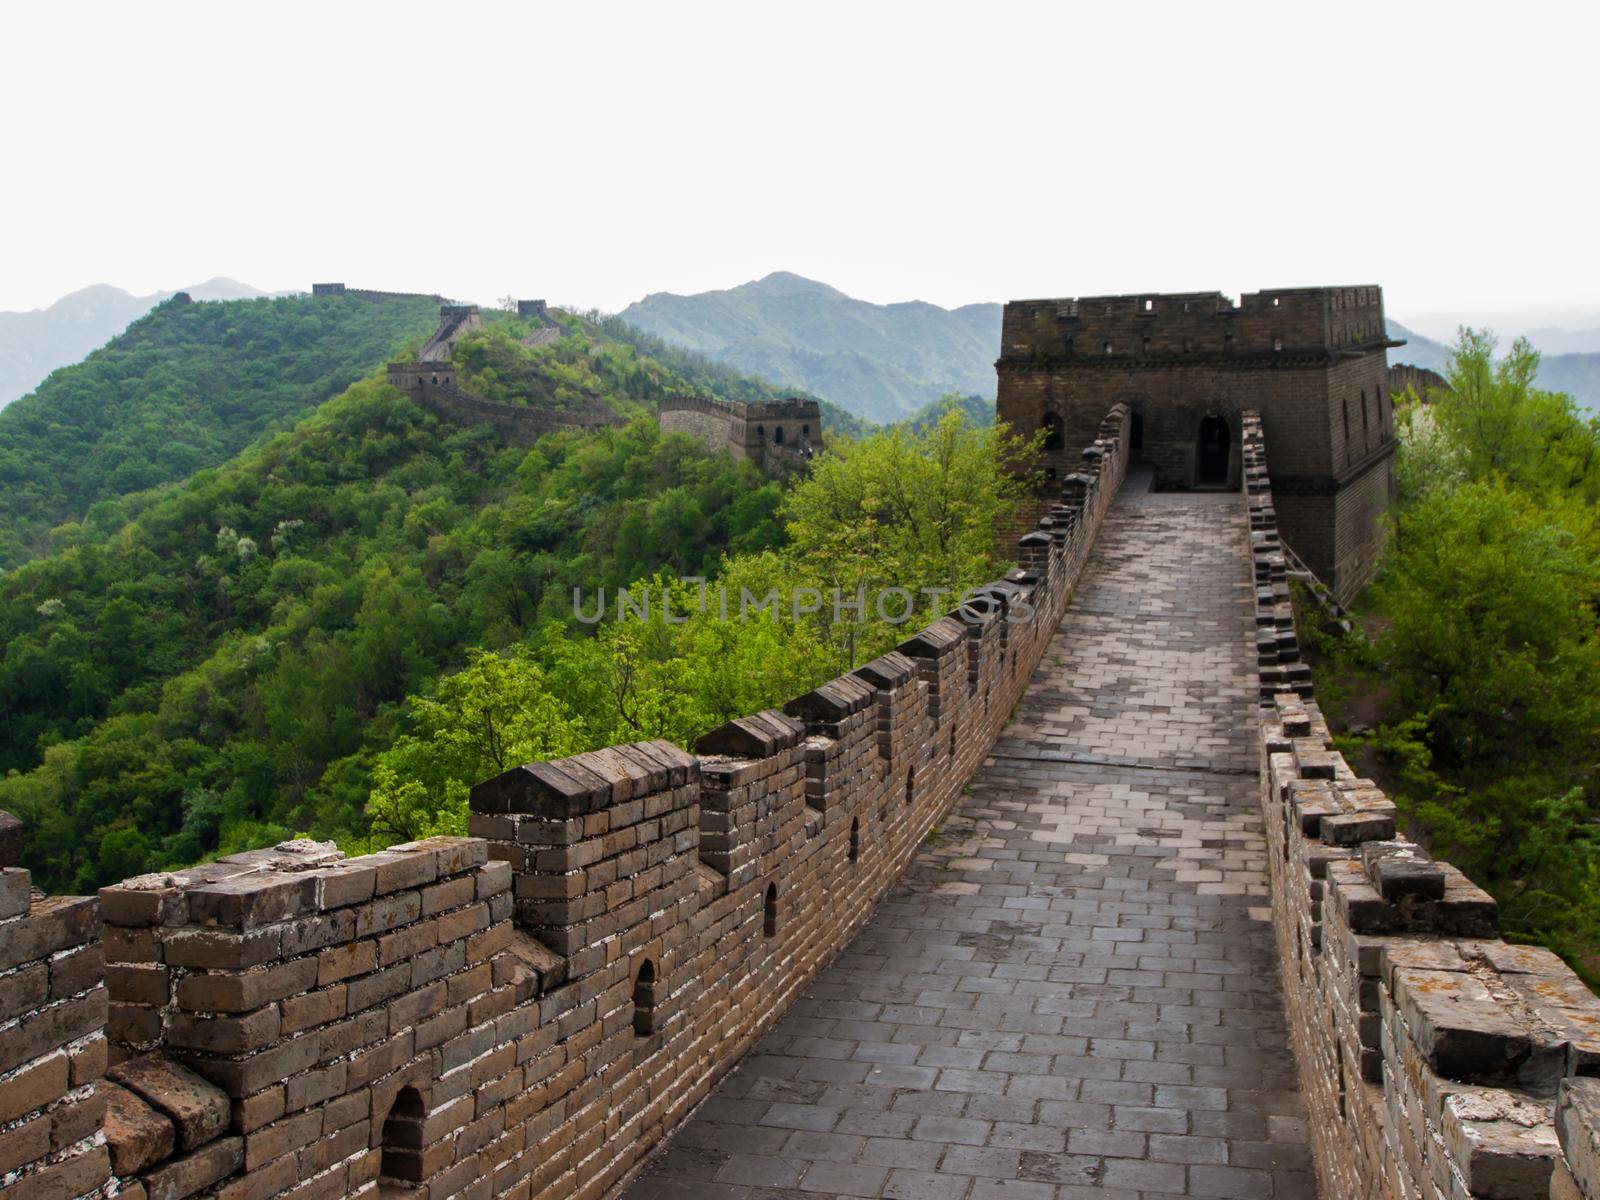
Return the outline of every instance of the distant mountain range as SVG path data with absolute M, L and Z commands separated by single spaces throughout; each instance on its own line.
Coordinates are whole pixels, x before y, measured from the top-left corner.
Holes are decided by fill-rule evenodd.
M 0 311 L 0 408 L 35 389 L 53 370 L 77 362 L 125 330 L 130 323 L 176 293 L 171 291 L 139 297 L 112 285 L 96 284 L 66 295 L 47 308 L 22 312 Z M 187 292 L 194 300 L 229 300 L 259 297 L 267 293 L 230 279 L 218 278 L 177 290 Z
M 881 305 L 852 298 L 830 286 L 786 272 L 778 272 L 731 289 L 688 295 L 655 292 L 624 310 L 619 316 L 644 331 L 778 384 L 810 391 L 873 421 L 888 422 L 909 416 L 949 391 L 993 398 L 1002 309 L 999 303 L 973 304 L 950 310 L 919 301 Z
M 1552 353 L 1544 351 L 1535 384 L 1542 389 L 1570 394 L 1580 407 L 1592 413 L 1600 412 L 1600 353 Z M 1387 325 L 1391 338 L 1407 340 L 1406 346 L 1390 351 L 1390 362 L 1408 363 L 1442 372 L 1450 354 L 1450 347 L 1421 335 L 1390 319 Z M 1566 334 L 1567 343 L 1550 341 L 1543 344 L 1581 344 L 1581 334 Z M 1540 339 L 1530 332 L 1529 339 L 1537 348 L 1542 348 Z M 1502 349 L 1507 340 L 1501 339 Z
M 690 295 L 655 293 L 628 307 L 619 316 L 648 333 L 782 386 L 804 389 L 871 420 L 890 423 L 919 413 L 931 402 L 950 392 L 993 399 L 995 392 L 994 360 L 998 356 L 1002 305 L 981 302 L 949 310 L 922 301 L 881 305 L 855 299 L 826 284 L 781 271 L 733 288 Z M 1538 377 L 1540 387 L 1571 393 L 1582 407 L 1600 411 L 1600 353 L 1547 353 Z M 1408 344 L 1390 353 L 1390 360 L 1441 371 L 1449 358 L 1450 347 L 1390 320 L 1390 335 Z M 1543 330 L 1533 344 L 1550 347 L 1587 345 L 1588 334 Z

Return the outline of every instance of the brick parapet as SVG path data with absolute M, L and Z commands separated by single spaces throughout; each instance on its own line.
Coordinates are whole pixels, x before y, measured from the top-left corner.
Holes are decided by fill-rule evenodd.
M 1499 938 L 1496 902 L 1456 869 L 1401 836 L 1393 803 L 1373 782 L 1358 777 L 1334 746 L 1297 641 L 1260 420 L 1245 414 L 1244 475 L 1250 513 L 1249 544 L 1257 588 L 1256 641 L 1261 683 L 1261 790 L 1273 884 L 1273 915 L 1291 1031 L 1318 1177 L 1328 1199 L 1493 1197 L 1520 1200 L 1600 1198 L 1600 1109 L 1586 1103 L 1600 1047 L 1600 1002 L 1555 954 L 1540 948 L 1509 945 Z
M 44 897 L 33 891 L 29 871 L 18 866 L 21 830 L 14 818 L 0 812 L 0 1190 L 8 1200 L 44 1200 L 108 1195 L 113 1181 L 102 1124 L 107 1100 L 102 1079 L 107 1062 L 106 1018 L 107 1003 L 97 901 L 88 897 Z
M 524 1200 L 610 1196 L 852 938 L 988 752 L 1043 653 L 1126 467 L 1127 410 L 1118 406 L 1102 425 L 1091 465 L 1024 553 L 1025 565 L 881 657 L 775 710 L 731 721 L 703 737 L 692 755 L 664 743 L 638 743 L 519 768 L 473 789 L 471 837 L 427 840 L 348 860 L 329 847 L 300 841 L 104 888 L 98 899 L 37 899 L 1 920 L 0 997 L 20 1011 L 60 974 L 61 996 L 0 1034 L 0 1046 L 22 1046 L 15 1029 L 37 1029 L 17 1067 L 0 1076 L 0 1105 L 31 1104 L 16 1127 L 0 1127 L 0 1147 L 34 1147 L 42 1130 L 76 1136 L 19 1167 L 28 1196 L 202 1196 L 241 1200 L 402 1194 Z M 67 1079 L 48 1096 L 21 1073 L 43 1064 Z M 0 821 L 0 854 L 15 830 Z

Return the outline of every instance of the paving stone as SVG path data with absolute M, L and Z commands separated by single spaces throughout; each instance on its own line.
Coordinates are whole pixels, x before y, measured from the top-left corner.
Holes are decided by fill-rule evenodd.
M 856 937 L 629 1191 L 627 1200 L 675 1200 L 674 1174 L 692 1168 L 748 1200 L 823 1194 L 931 1200 L 1122 1200 L 1173 1195 L 1310 1198 L 1303 1115 L 1294 1087 L 1270 925 L 1265 846 L 1257 797 L 1255 618 L 1251 567 L 1240 545 L 1241 495 L 1151 494 L 1125 489 L 1109 513 L 1087 571 L 1016 714 L 966 792 Z M 720 1155 L 713 1164 L 674 1157 L 696 1138 Z

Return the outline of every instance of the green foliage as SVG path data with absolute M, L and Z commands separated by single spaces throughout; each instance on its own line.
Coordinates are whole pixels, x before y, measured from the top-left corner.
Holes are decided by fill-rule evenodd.
M 403 701 L 464 661 L 469 648 L 511 646 L 545 619 L 570 620 L 571 588 L 612 588 L 664 566 L 682 574 L 712 574 L 727 551 L 758 552 L 781 542 L 780 488 L 748 464 L 704 452 L 684 437 L 663 438 L 652 419 L 613 429 L 553 433 L 530 449 L 505 446 L 486 430 L 445 424 L 379 381 L 350 387 L 298 426 L 146 503 L 135 520 L 0 576 L 0 771 L 0 805 L 28 822 L 28 857 L 40 883 L 54 891 L 89 888 L 137 869 L 152 869 L 306 830 L 349 837 L 364 832 L 372 760 L 400 731 Z
M 1585 512 L 1566 501 L 1552 508 L 1496 477 L 1449 488 L 1435 487 L 1396 517 L 1399 535 L 1374 598 L 1391 623 L 1378 648 L 1409 710 L 1431 712 L 1430 733 L 1436 752 L 1452 766 L 1476 768 L 1530 755 L 1571 753 L 1600 726 L 1600 694 L 1595 687 L 1600 660 L 1592 603 L 1600 591 L 1600 567 Z
M 1503 478 L 1510 487 L 1541 497 L 1578 496 L 1593 503 L 1600 495 L 1600 417 L 1584 422 L 1570 397 L 1533 388 L 1541 357 L 1524 338 L 1516 341 L 1507 355 L 1495 362 L 1496 341 L 1491 335 L 1464 328 L 1446 373 L 1447 387 L 1427 397 L 1443 438 L 1457 456 L 1467 479 Z
M 1356 638 L 1331 649 L 1360 691 L 1385 693 L 1391 701 L 1383 723 L 1360 741 L 1376 753 L 1414 832 L 1497 896 L 1508 935 L 1545 942 L 1569 957 L 1590 979 L 1600 979 L 1600 827 L 1594 808 L 1600 728 L 1600 643 L 1595 624 L 1600 601 L 1600 528 L 1596 521 L 1598 429 L 1580 418 L 1568 398 L 1532 388 L 1539 357 L 1522 341 L 1496 363 L 1492 337 L 1464 329 L 1440 390 L 1406 401 L 1400 411 L 1399 497 L 1381 575 L 1369 594 L 1377 634 L 1369 644 Z
M 408 700 L 403 733 L 375 758 L 368 809 L 373 826 L 359 846 L 436 832 L 465 833 L 469 785 L 517 762 L 657 737 L 688 746 L 707 729 L 788 700 L 896 644 L 932 618 L 925 587 L 945 592 L 936 612 L 954 607 L 950 594 L 992 579 L 993 527 L 1018 487 L 997 465 L 1019 448 L 998 429 L 974 429 L 954 410 L 918 437 L 898 428 L 834 447 L 793 487 L 784 505 L 790 539 L 787 548 L 727 557 L 701 586 L 662 571 L 628 585 L 629 602 L 610 592 L 595 637 L 573 637 L 570 628 L 549 620 L 505 658 L 476 652 L 469 669 Z M 836 622 L 831 587 L 905 587 L 923 605 L 913 621 L 897 625 L 872 611 Z M 584 597 L 585 619 L 598 616 L 595 597 Z
M 274 427 L 301 414 L 372 370 L 400 343 L 422 337 L 437 320 L 437 305 L 427 300 L 368 300 L 295 298 L 161 305 L 81 363 L 55 372 L 35 391 L 0 410 L 0 569 L 113 530 L 128 516 L 118 498 L 181 479 L 198 470 L 218 465 Z
M 664 736 L 685 745 L 715 724 L 789 698 L 895 641 L 911 629 L 869 619 L 844 646 L 816 616 L 782 608 L 739 620 L 738 595 L 819 585 L 840 570 L 839 547 L 876 558 L 874 579 L 915 587 L 968 587 L 991 573 L 989 532 L 1012 487 L 994 468 L 1001 434 L 974 430 L 952 411 L 937 426 L 842 443 L 786 501 L 782 484 L 640 417 L 619 428 L 555 432 L 528 449 L 441 420 L 370 377 L 220 466 L 196 470 L 182 485 L 95 504 L 85 521 L 55 531 L 55 550 L 0 576 L 0 804 L 28 825 L 27 857 L 36 879 L 51 891 L 83 890 L 125 876 L 289 837 L 300 830 L 360 847 L 462 827 L 470 783 L 527 758 Z M 663 362 L 584 317 L 563 318 L 567 335 L 533 348 L 520 343 L 534 325 L 497 314 L 456 348 L 467 385 L 505 401 L 645 413 L 663 395 L 683 392 L 753 398 L 777 393 L 681 356 Z M 582 625 L 573 616 L 574 589 L 590 596 L 646 583 L 673 596 L 671 617 L 658 604 L 646 618 Z M 207 309 L 278 313 L 272 304 L 162 310 L 151 375 L 198 378 L 218 336 L 168 343 L 162 324 Z M 734 593 L 731 613 L 678 577 L 710 578 Z M 317 300 L 310 313 L 335 323 L 365 303 Z M 317 359 L 318 346 L 298 347 L 294 361 Z
M 910 432 L 919 434 L 942 419 L 945 414 L 953 410 L 960 411 L 967 422 L 975 427 L 986 427 L 994 424 L 998 420 L 995 399 L 951 392 L 930 403 L 901 422 Z
M 992 579 L 995 522 L 1012 511 L 1027 489 L 1017 469 L 1027 449 L 1000 424 L 978 429 L 967 422 L 959 409 L 953 408 L 919 433 L 898 426 L 855 442 L 844 442 L 814 462 L 810 473 L 789 494 L 784 509 L 789 534 L 810 583 L 828 596 L 867 597 L 866 611 L 836 621 L 831 601 L 818 616 L 822 639 L 833 646 L 833 660 L 842 671 L 881 652 L 898 639 L 892 619 L 904 606 L 876 601 L 887 588 L 905 589 L 926 619 L 950 609 L 965 590 Z M 937 588 L 944 597 L 924 593 Z
M 377 757 L 372 773 L 373 788 L 367 804 L 370 833 L 364 841 L 382 845 L 445 833 L 465 834 L 469 783 L 498 775 L 519 763 L 570 754 L 586 747 L 582 730 L 548 688 L 538 666 L 524 647 L 505 655 L 473 649 L 463 670 L 442 678 L 428 696 L 412 696 L 406 701 L 405 732 Z

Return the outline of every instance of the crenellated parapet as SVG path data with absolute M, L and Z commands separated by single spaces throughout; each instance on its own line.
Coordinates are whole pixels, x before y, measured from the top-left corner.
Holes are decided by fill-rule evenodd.
M 1245 476 L 1257 589 L 1257 646 L 1261 675 L 1261 781 L 1273 892 L 1273 912 L 1291 1032 L 1319 1180 L 1328 1200 L 1493 1197 L 1508 1200 L 1594 1200 L 1600 1197 L 1600 1116 L 1593 1076 L 1600 1073 L 1600 1002 L 1557 956 L 1543 948 L 1509 945 L 1499 937 L 1496 901 L 1451 865 L 1434 859 L 1399 831 L 1394 803 L 1370 780 L 1358 777 L 1334 746 L 1297 644 L 1260 422 L 1248 413 L 1244 422 Z
M 993 745 L 1044 652 L 1127 466 L 1127 409 L 1115 408 L 1045 523 L 1018 547 L 1023 565 L 884 655 L 775 709 L 728 721 L 699 739 L 693 754 L 663 742 L 640 742 L 515 768 L 471 790 L 471 837 L 430 839 L 355 858 L 304 840 L 122 883 L 91 899 L 40 899 L 15 867 L 15 823 L 0 820 L 0 1077 L 0 1160 L 7 1200 L 104 1196 L 254 1200 L 348 1196 L 550 1200 L 611 1197 L 860 929 Z

